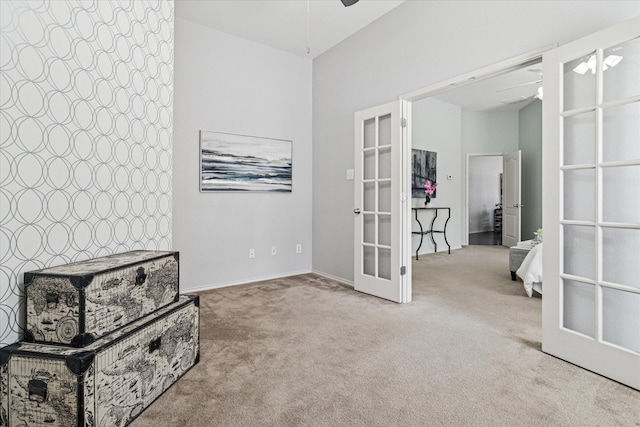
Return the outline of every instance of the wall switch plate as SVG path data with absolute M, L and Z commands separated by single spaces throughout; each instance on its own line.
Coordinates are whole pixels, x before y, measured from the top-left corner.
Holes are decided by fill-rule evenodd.
M 302 246 L 301 244 L 297 244 L 296 247 L 296 253 L 298 254 L 302 253 Z
M 277 254 L 277 250 L 276 246 L 272 246 L 271 251 L 271 255 L 275 255 Z
M 251 248 L 253 249 L 249 249 L 249 257 L 250 259 L 254 259 L 255 257 L 255 249 Z
M 346 172 L 346 179 L 349 180 L 354 180 L 354 169 L 347 169 Z

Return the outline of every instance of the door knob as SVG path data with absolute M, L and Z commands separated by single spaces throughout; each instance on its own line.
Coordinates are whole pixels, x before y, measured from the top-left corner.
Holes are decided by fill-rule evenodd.
M 362 211 L 358 208 L 356 208 L 355 210 L 354 208 L 354 213 L 356 214 L 360 214 L 361 212 Z
M 513 204 L 513 207 L 517 208 L 518 207 L 521 205 L 517 204 Z

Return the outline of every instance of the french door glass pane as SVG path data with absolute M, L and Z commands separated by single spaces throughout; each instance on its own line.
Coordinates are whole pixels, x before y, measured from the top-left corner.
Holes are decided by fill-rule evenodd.
M 363 214 L 363 242 L 373 244 L 375 244 L 375 214 Z
M 606 67 L 603 74 L 604 94 L 604 102 L 640 95 L 640 38 L 636 38 L 622 44 L 609 48 L 604 51 L 604 59 L 603 68 Z
M 391 213 L 391 181 L 379 182 L 379 212 Z
M 376 137 L 375 126 L 375 117 L 364 121 L 363 138 L 363 146 L 366 148 L 371 148 L 375 146 L 376 142 L 375 135 Z
M 579 170 L 567 170 L 563 172 L 564 190 L 564 220 L 572 220 L 595 221 L 595 169 L 581 169 Z
M 375 277 L 375 248 L 368 246 L 363 246 L 363 274 Z
M 564 102 L 564 111 L 584 107 L 589 107 L 595 105 L 595 67 L 596 59 L 595 52 L 564 64 L 563 72 L 564 76 L 563 80 L 564 84 L 563 96 Z
M 603 280 L 607 282 L 634 287 L 635 288 L 640 288 L 640 230 L 632 229 L 603 228 Z
M 603 167 L 603 220 L 607 222 L 631 223 L 640 224 L 640 166 Z
M 379 117 L 379 145 L 391 145 L 391 115 L 387 115 Z
M 591 164 L 595 164 L 595 148 L 596 144 L 595 123 L 595 113 L 594 111 L 564 118 L 564 152 L 563 161 L 564 165 Z
M 563 326 L 568 329 L 578 332 L 591 337 L 595 337 L 595 287 L 592 285 L 570 280 L 563 280 Z
M 378 276 L 380 278 L 390 280 L 391 278 L 391 250 L 384 248 L 378 248 L 378 269 L 379 267 Z
M 375 194 L 376 182 L 368 182 L 363 184 L 363 205 L 364 211 L 371 212 L 375 211 Z
M 563 271 L 564 273 L 588 279 L 595 280 L 595 227 L 581 226 L 565 225 L 563 234 L 564 238 Z
M 367 180 L 371 179 L 375 179 L 376 170 L 375 167 L 375 157 L 376 153 L 374 149 L 363 153 L 363 179 Z
M 383 148 L 378 150 L 379 164 L 379 170 L 378 174 L 380 179 L 386 179 L 391 178 L 391 148 Z
M 640 295 L 633 293 L 615 289 L 603 288 L 603 339 L 608 342 L 615 344 L 627 349 L 640 353 Z
M 622 161 L 636 159 L 640 159 L 640 102 L 635 102 L 603 110 L 603 158 L 605 162 L 616 161 Z
M 382 245 L 391 246 L 391 215 L 378 215 L 378 244 Z

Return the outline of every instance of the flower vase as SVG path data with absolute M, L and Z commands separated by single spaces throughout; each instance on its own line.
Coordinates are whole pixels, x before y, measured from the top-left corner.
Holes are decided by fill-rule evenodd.
M 424 205 L 426 206 L 430 203 L 431 197 L 428 195 L 427 194 L 425 200 Z

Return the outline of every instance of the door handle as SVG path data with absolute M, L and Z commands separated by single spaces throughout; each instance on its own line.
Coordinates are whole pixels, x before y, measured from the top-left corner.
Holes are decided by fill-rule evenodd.
M 361 212 L 362 211 L 358 208 L 356 208 L 355 210 L 354 208 L 354 213 L 356 214 L 360 214 Z
M 513 207 L 516 208 L 517 208 L 521 206 L 518 204 L 513 204 Z

